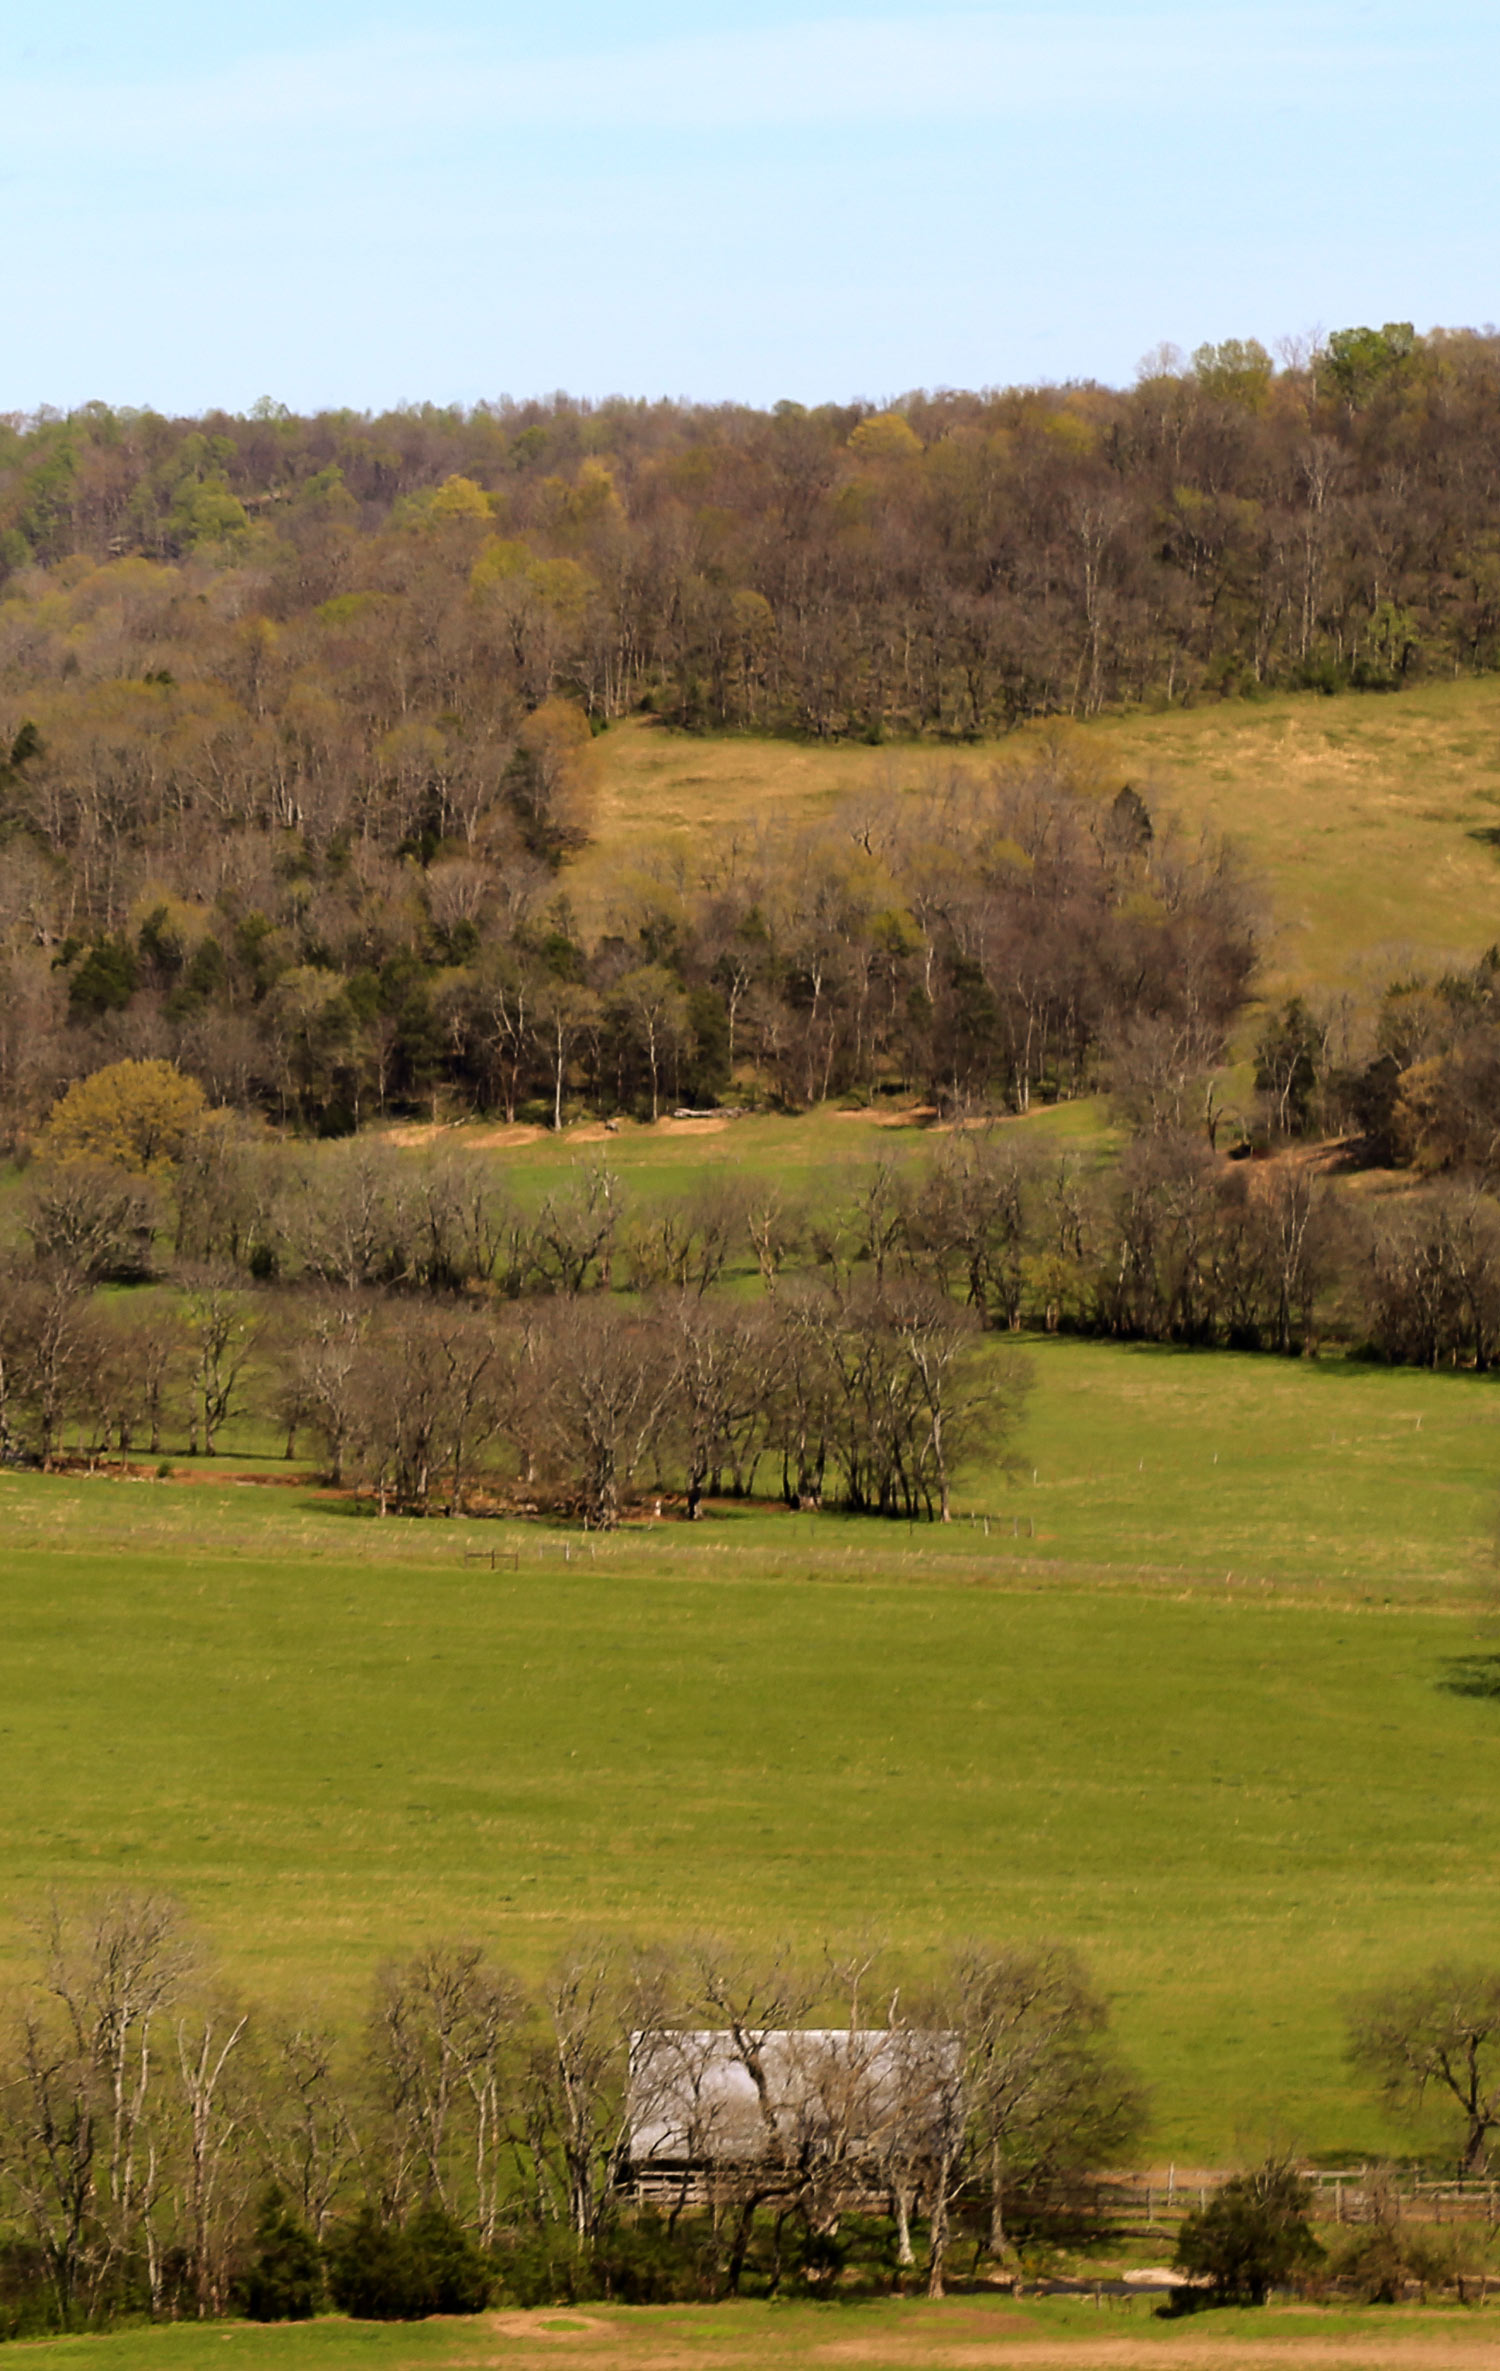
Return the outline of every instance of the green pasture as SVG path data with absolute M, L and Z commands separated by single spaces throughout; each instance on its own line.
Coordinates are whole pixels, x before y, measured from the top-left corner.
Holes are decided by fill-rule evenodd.
M 943 1941 L 973 1933 L 1076 1941 L 1114 1997 L 1123 2038 L 1155 2088 L 1158 2156 L 1213 2163 L 1283 2140 L 1336 2157 L 1391 2139 L 1340 2065 L 1340 2002 L 1350 1989 L 1447 1953 L 1493 1953 L 1492 1822 L 1500 1779 L 1500 1701 L 1451 1688 L 1498 1650 L 1490 1556 L 1498 1400 L 1485 1380 L 1049 1342 L 1035 1348 L 1036 1391 L 1016 1474 L 975 1473 L 949 1530 L 728 1508 L 700 1528 L 654 1522 L 594 1544 L 522 1524 L 378 1521 L 249 1461 L 191 1483 L 0 1476 L 6 1682 L 0 1705 L 0 1897 L 20 1907 L 51 1887 L 164 1886 L 190 1906 L 235 1980 L 259 1997 L 360 2006 L 375 1960 L 437 1934 L 472 1934 L 531 1971 L 578 1927 L 667 1936 L 706 1925 L 747 1939 L 878 1931 L 917 1969 Z
M 732 1182 L 756 1202 L 775 1196 L 786 1206 L 825 1216 L 856 1198 L 877 1163 L 907 1175 L 928 1164 L 952 1133 L 923 1107 L 878 1104 L 854 1109 L 825 1104 L 799 1116 L 755 1113 L 652 1125 L 621 1121 L 612 1132 L 589 1121 L 553 1132 L 464 1122 L 435 1130 L 393 1131 L 396 1140 L 429 1157 L 462 1153 L 486 1160 L 525 1206 L 535 1206 L 546 1194 L 575 1185 L 590 1168 L 606 1168 L 620 1179 L 627 1219 L 667 1200 Z M 1122 1135 L 1104 1097 L 1087 1097 L 996 1119 L 992 1125 L 1041 1167 L 1067 1153 L 1095 1163 L 1116 1152 Z M 312 1158 L 327 1157 L 328 1148 L 312 1148 Z
M 1337 2364 L 1345 2371 L 1423 2364 L 1436 2371 L 1483 2358 L 1493 2347 L 1493 2314 L 1454 2307 L 1312 2310 L 1283 2305 L 1164 2321 L 1150 2299 L 1012 2298 L 980 2293 L 932 2303 L 920 2298 L 850 2304 L 731 2301 L 714 2306 L 619 2307 L 513 2312 L 395 2326 L 328 2318 L 302 2325 L 186 2324 L 120 2330 L 104 2341 L 112 2371 L 494 2371 L 567 2359 L 585 2371 L 682 2371 L 691 2364 L 719 2363 L 728 2371 L 779 2371 L 780 2366 L 842 2363 L 873 2371 L 928 2365 L 935 2371 L 981 2371 L 990 2362 L 1041 2371 L 1051 2362 L 1111 2361 L 1126 2371 L 1155 2371 L 1165 2359 L 1210 2364 L 1213 2371 L 1237 2371 L 1260 2362 L 1288 2366 Z M 79 2371 L 98 2358 L 98 2336 L 23 2341 L 19 2356 L 46 2371 Z

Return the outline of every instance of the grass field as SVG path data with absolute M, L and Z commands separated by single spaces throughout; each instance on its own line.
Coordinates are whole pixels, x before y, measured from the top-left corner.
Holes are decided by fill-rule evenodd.
M 569 878 L 583 909 L 600 914 L 629 886 L 631 860 L 666 839 L 689 854 L 703 835 L 730 831 L 755 818 L 813 818 L 874 785 L 903 791 L 951 768 L 1024 760 L 1029 744 L 1062 736 L 1079 767 L 1112 793 L 1127 778 L 1190 825 L 1209 824 L 1235 838 L 1265 878 L 1276 920 L 1268 963 L 1269 983 L 1332 986 L 1412 960 L 1471 959 L 1500 936 L 1500 860 L 1492 834 L 1500 824 L 1500 682 L 1432 684 L 1387 697 L 1292 696 L 1020 731 L 1002 744 L 975 750 L 825 748 L 745 738 L 700 739 L 636 720 L 616 728 L 598 744 L 603 772 L 597 843 Z
M 763 1114 L 638 1124 L 622 1120 L 612 1132 L 589 1120 L 566 1127 L 559 1135 L 540 1127 L 462 1122 L 443 1127 L 416 1125 L 393 1130 L 396 1140 L 415 1151 L 466 1151 L 489 1157 L 522 1204 L 533 1206 L 547 1193 L 570 1186 L 588 1165 L 605 1166 L 622 1180 L 628 1213 L 730 1176 L 756 1197 L 773 1191 L 790 1204 L 826 1215 L 854 1198 L 877 1161 L 902 1171 L 927 1163 L 949 1134 L 926 1110 L 883 1107 L 846 1109 L 824 1104 L 796 1117 Z M 1114 1154 L 1123 1132 L 1103 1097 L 1083 1097 L 995 1122 L 1040 1161 L 1069 1151 L 1095 1163 Z
M 1199 2363 L 1207 2371 L 1241 2371 L 1241 2366 L 1307 2366 L 1307 2371 L 1448 2371 L 1493 2360 L 1494 2313 L 1453 2308 L 1314 2311 L 1283 2306 L 1164 2322 L 1146 2301 L 955 2297 L 939 2305 L 915 2300 L 848 2306 L 794 2303 L 494 2313 L 472 2319 L 391 2327 L 329 2318 L 307 2326 L 195 2325 L 122 2331 L 107 2342 L 113 2371 L 232 2371 L 269 2371 L 536 2371 L 560 2360 L 589 2371 L 679 2371 L 709 2361 L 729 2371 L 777 2371 L 781 2365 L 848 2365 L 863 2371 L 1043 2371 L 1050 2364 L 1115 2364 L 1119 2371 L 1169 2371 Z M 28 2341 L 17 2354 L 43 2371 L 78 2371 L 97 2358 L 97 2337 Z
M 1341 2065 L 1341 2003 L 1352 1989 L 1444 1954 L 1493 1954 L 1490 1834 L 1500 1772 L 1500 1701 L 1449 1686 L 1461 1659 L 1500 1654 L 1498 1397 L 1488 1380 L 1053 1341 L 1032 1346 L 1037 1385 L 1015 1471 L 965 1476 L 962 1521 L 944 1533 L 747 1508 L 582 1545 L 539 1527 L 373 1522 L 268 1459 L 268 1433 L 230 1433 L 228 1471 L 165 1484 L 0 1475 L 0 1921 L 0 1954 L 16 1964 L 22 1909 L 48 1887 L 157 1884 L 179 1894 L 238 1983 L 275 2002 L 316 1996 L 357 2015 L 375 1960 L 437 1934 L 472 1934 L 532 1972 L 580 1925 L 664 1936 L 706 1924 L 747 1938 L 877 1931 L 914 1964 L 962 1934 L 1071 1939 L 1090 1957 L 1156 2100 L 1152 2154 L 1185 2165 L 1251 2157 L 1274 2141 L 1334 2159 L 1399 2142 Z M 1410 960 L 1472 953 L 1500 934 L 1500 686 L 1460 684 L 1378 700 L 1284 700 L 1065 728 L 1075 757 L 1108 790 L 1129 776 L 1160 806 L 1233 832 L 1264 871 L 1279 920 L 1268 983 L 1331 986 Z M 607 736 L 601 837 L 570 885 L 600 912 L 634 857 L 761 812 L 814 815 L 873 780 L 908 788 L 930 768 L 994 757 L 692 739 L 635 722 Z M 921 1162 L 935 1138 L 896 1114 L 828 1112 L 654 1128 L 405 1132 L 492 1151 L 525 1201 L 602 1158 L 639 1206 L 722 1173 L 828 1208 L 874 1159 Z M 423 2361 L 429 2337 L 324 2327 L 231 2340 L 295 2356 Z M 1114 1138 L 1106 1109 L 1085 1101 L 1007 1123 L 1025 1143 L 1107 1158 Z M 828 2350 L 814 2329 L 778 2318 L 713 2320 L 745 2365 Z M 859 2361 L 911 2361 L 907 2319 L 870 2327 Z M 917 2350 L 955 2364 L 949 2322 Z M 1153 2327 L 1151 2345 L 1191 2353 L 1193 2335 Z M 231 2342 L 173 2333 L 117 2349 Z M 1044 2340 L 1007 2323 L 1008 2358 Z M 573 2341 L 527 2325 L 537 2351 Z
M 1045 1343 L 1019 1481 L 971 1476 L 967 1520 L 942 1533 L 759 1510 L 629 1532 L 594 1548 L 521 1526 L 377 1523 L 295 1484 L 285 1489 L 0 1477 L 7 1654 L 0 1732 L 0 1896 L 18 1905 L 50 1885 L 159 1884 L 182 1896 L 240 1982 L 272 1999 L 318 1994 L 356 2010 L 375 1959 L 437 1933 L 476 1934 L 530 1970 L 579 1925 L 668 1935 L 706 1924 L 748 1937 L 877 1929 L 914 1960 L 961 1934 L 1068 1937 L 1089 1954 L 1157 2098 L 1157 2154 L 1216 2163 L 1280 2139 L 1335 2157 L 1391 2138 L 1341 2069 L 1339 2003 L 1349 1989 L 1434 1956 L 1493 1948 L 1489 1833 L 1500 1770 L 1500 1704 L 1446 1688 L 1456 1658 L 1491 1653 L 1496 1400 L 1484 1380 Z M 463 1558 L 497 1545 L 499 1571 Z

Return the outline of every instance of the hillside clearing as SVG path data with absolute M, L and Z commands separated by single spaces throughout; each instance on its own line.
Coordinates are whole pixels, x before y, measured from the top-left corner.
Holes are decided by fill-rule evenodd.
M 1265 880 L 1274 916 L 1267 985 L 1337 986 L 1416 962 L 1472 958 L 1500 935 L 1500 865 L 1491 836 L 1500 820 L 1500 682 L 1483 680 L 1423 685 L 1399 694 L 1331 699 L 1309 694 L 1023 729 L 1004 741 L 975 748 L 816 746 L 747 737 L 696 737 L 637 719 L 616 725 L 597 745 L 603 771 L 596 844 L 569 873 L 570 893 L 596 922 L 629 897 L 638 866 L 665 840 L 691 865 L 695 846 L 769 820 L 817 820 L 854 795 L 914 788 L 957 767 L 965 771 L 1066 752 L 1070 763 L 1112 793 L 1127 779 L 1192 828 L 1210 827 L 1237 840 Z

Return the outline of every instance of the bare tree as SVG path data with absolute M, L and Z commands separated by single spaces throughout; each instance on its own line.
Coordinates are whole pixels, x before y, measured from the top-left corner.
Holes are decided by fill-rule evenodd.
M 720 1281 L 734 1253 L 745 1241 L 747 1198 L 736 1180 L 716 1177 L 688 1196 L 668 1198 L 646 1209 L 630 1232 L 629 1245 L 631 1268 L 636 1289 L 647 1290 L 663 1285 L 704 1296 Z
M 431 1945 L 403 1964 L 381 1970 L 370 2030 L 370 2048 L 384 2124 L 384 2187 L 387 2210 L 398 2217 L 418 2201 L 437 2204 L 450 2214 L 474 2218 L 485 2246 L 493 2240 L 500 2203 L 503 2157 L 509 2135 L 511 2062 L 523 2004 L 521 1989 L 510 1973 L 492 1966 L 477 1945 Z
M 333 2213 L 362 2163 L 362 2147 L 349 2090 L 342 2076 L 342 2039 L 331 2029 L 312 2020 L 260 2021 L 259 2127 L 263 2149 L 278 2184 L 290 2195 L 300 2216 L 321 2242 Z
M 185 2131 L 183 2162 L 181 2230 L 187 2257 L 187 2274 L 199 2319 L 223 2313 L 228 2301 L 232 2240 L 237 2212 L 245 2206 L 259 2161 L 251 2152 L 255 2129 L 250 2094 L 236 2079 L 235 2060 L 248 2025 L 248 2012 L 212 2005 L 175 2021 L 176 2058 Z
M 660 1955 L 642 1954 L 614 1941 L 584 1938 L 565 1952 L 542 1985 L 536 2036 L 529 2054 L 520 2117 L 538 2212 L 555 2212 L 581 2244 L 598 2239 L 628 2159 L 631 2129 L 629 2036 L 660 2032 L 667 2020 L 672 1983 L 668 1964 Z
M 539 1375 L 538 1414 L 540 1430 L 551 1456 L 581 1501 L 585 1522 L 598 1529 L 613 1529 L 619 1521 L 623 1495 L 652 1446 L 670 1395 L 671 1373 L 658 1330 L 643 1318 L 623 1313 L 602 1301 L 579 1301 L 559 1310 L 545 1340 L 545 1370 Z
M 69 1913 L 52 1904 L 35 1931 L 41 1965 L 39 1992 L 25 2003 L 4 2095 L 5 2154 L 21 2210 L 45 2259 L 60 2320 L 69 2328 L 79 2305 L 98 2295 L 114 2266 L 138 2244 L 150 2245 L 150 2220 L 161 2172 L 148 2124 L 157 2076 L 156 2028 L 195 1970 L 198 1958 L 174 1905 L 158 1897 L 116 1894 Z M 159 2261 L 151 2256 L 153 2291 L 159 2284 Z
M 955 1953 L 939 1989 L 943 2020 L 961 2037 L 968 2134 L 990 2196 L 989 2251 L 998 2255 L 1004 2246 L 1004 2196 L 1008 2186 L 1050 2181 L 1115 2159 L 1138 2139 L 1146 2117 L 1144 2095 L 1109 2043 L 1107 2006 L 1072 1951 L 1057 1945 L 994 1947 L 970 1944 Z
M 793 2102 L 777 2079 L 772 2056 L 777 2038 L 801 2025 L 817 1996 L 817 1978 L 785 1947 L 763 1958 L 705 1936 L 689 1946 L 685 1971 L 690 2017 L 719 2029 L 732 2060 L 752 2085 L 759 2136 L 737 2188 L 738 2209 L 729 2249 L 727 2276 L 730 2292 L 737 2292 L 753 2235 L 755 2213 L 765 2199 L 785 2190 L 797 2158 Z
M 766 1419 L 775 1387 L 778 1344 L 776 1333 L 760 1311 L 737 1304 L 724 1306 L 685 1292 L 657 1312 L 669 1367 L 666 1428 L 660 1446 L 671 1453 L 685 1480 L 689 1520 L 698 1519 L 705 1490 L 714 1487 L 728 1468 L 738 1493 L 749 1490 L 764 1441 Z
M 161 1220 L 160 1196 L 152 1181 L 103 1162 L 70 1161 L 41 1165 L 27 1176 L 23 1202 L 23 1227 L 43 1265 L 91 1284 L 110 1274 L 140 1275 L 149 1271 L 153 1236 Z
M 360 1406 L 361 1357 L 369 1313 L 354 1299 L 331 1297 L 302 1310 L 300 1326 L 287 1353 L 284 1388 L 291 1392 L 298 1417 L 315 1428 L 328 1454 L 331 1480 L 336 1487 L 342 1483 L 345 1457 L 354 1434 Z
M 605 1289 L 609 1286 L 613 1249 L 626 1205 L 619 1177 L 603 1166 L 588 1166 L 568 1186 L 546 1196 L 534 1225 L 533 1256 L 537 1271 L 547 1286 L 570 1296 L 584 1291 L 593 1277 Z
M 12 1427 L 17 1418 L 29 1419 L 43 1470 L 50 1470 L 70 1417 L 97 1413 L 106 1342 L 98 1312 L 73 1270 L 59 1268 L 14 1274 L 0 1292 L 0 1433 Z
M 448 1306 L 437 1308 L 401 1301 L 363 1332 L 348 1370 L 324 1373 L 339 1395 L 322 1420 L 327 1438 L 341 1422 L 343 1449 L 358 1474 L 375 1489 L 382 1515 L 391 1506 L 422 1511 L 446 1481 L 446 1513 L 460 1512 L 474 1452 L 493 1432 L 496 1404 L 488 1387 L 501 1382 L 495 1329 L 467 1308 Z
M 188 1338 L 182 1315 L 171 1300 L 151 1295 L 142 1307 L 130 1302 L 105 1312 L 102 1410 L 113 1429 L 121 1456 L 128 1454 L 142 1431 L 151 1455 L 160 1453 L 164 1425 L 180 1411 L 180 1395 L 186 1380 Z
M 1492 2134 L 1500 2127 L 1500 1974 L 1486 1967 L 1441 1965 L 1416 1980 L 1368 1995 L 1352 2007 L 1348 2045 L 1354 2066 L 1373 2080 L 1394 2111 L 1413 2114 L 1432 2102 L 1456 2121 L 1459 2135 L 1458 2162 L 1463 2174 L 1483 2174 L 1489 2166 Z
M 263 1326 L 242 1293 L 231 1284 L 210 1276 L 190 1291 L 184 1309 L 189 1338 L 191 1407 L 189 1427 L 189 1455 L 216 1456 L 218 1435 L 229 1419 L 242 1412 Z

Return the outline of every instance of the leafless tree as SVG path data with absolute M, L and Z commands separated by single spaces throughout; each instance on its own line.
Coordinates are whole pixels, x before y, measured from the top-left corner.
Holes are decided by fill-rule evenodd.
M 631 2124 L 629 2036 L 659 2032 L 667 2022 L 672 1992 L 670 1964 L 659 1954 L 641 1953 L 611 1940 L 583 1938 L 568 1948 L 544 1981 L 523 2088 L 520 2121 L 538 2212 L 555 2214 L 582 2243 L 599 2237 L 628 2158 Z
M 18 2205 L 46 2261 L 59 2317 L 69 2328 L 79 2307 L 99 2292 L 117 2262 L 139 2244 L 147 2249 L 154 2290 L 159 2284 L 159 2260 L 152 2248 L 151 2218 L 160 2186 L 159 2152 L 149 2129 L 158 2082 L 157 2028 L 197 1968 L 197 1955 L 175 1906 L 162 1898 L 121 1893 L 69 1911 L 52 1904 L 35 1929 L 40 1964 L 38 1989 L 24 2003 L 4 2086 L 5 2157 Z
M 161 1220 L 161 1198 L 152 1181 L 104 1163 L 72 1161 L 39 1166 L 26 1177 L 23 1225 L 39 1261 L 51 1270 L 68 1273 L 87 1285 L 117 1273 L 141 1274 L 149 1270 L 153 1236 Z
M 264 1322 L 241 1290 L 210 1273 L 189 1290 L 184 1311 L 189 1343 L 189 1382 L 190 1388 L 189 1455 L 216 1456 L 218 1436 L 225 1424 L 244 1409 Z
M 340 1411 L 348 1409 L 344 1449 L 359 1476 L 374 1487 L 382 1515 L 392 1505 L 412 1511 L 424 1511 L 435 1491 L 446 1482 L 445 1509 L 452 1516 L 461 1511 L 474 1453 L 492 1434 L 496 1409 L 488 1387 L 500 1380 L 495 1328 L 468 1308 L 450 1306 L 434 1307 L 403 1300 L 392 1305 L 362 1335 L 347 1373 L 336 1378 Z
M 504 2154 L 509 2136 L 515 2050 L 524 1997 L 515 1977 L 489 1963 L 478 1946 L 440 1943 L 380 1972 L 370 2030 L 370 2048 L 384 2127 L 383 2188 L 387 2211 L 398 2217 L 417 2203 L 435 2203 L 451 2214 L 473 2217 L 485 2246 L 493 2240 L 500 2203 Z
M 636 1288 L 647 1291 L 665 1285 L 702 1296 L 719 1283 L 735 1253 L 745 1242 L 747 1198 L 737 1181 L 716 1177 L 692 1194 L 662 1200 L 641 1212 L 629 1232 L 630 1266 Z
M 344 2198 L 362 2166 L 363 2152 L 351 2085 L 345 2077 L 343 2039 L 334 2029 L 310 2019 L 262 2020 L 257 2037 L 259 2061 L 258 2114 L 262 2148 L 271 2171 L 317 2239 L 322 2241 L 337 2204 Z
M 1033 1164 L 1021 1157 L 1003 1131 L 962 1130 L 949 1137 L 910 1201 L 909 1238 L 919 1260 L 945 1291 L 963 1299 L 988 1324 L 1014 1327 L 1020 1323 L 1025 1255 L 1029 1238 L 1027 1202 Z
M 1145 2120 L 1145 2096 L 1109 2043 L 1107 2005 L 1072 1952 L 1061 1946 L 969 1946 L 956 1951 L 939 1986 L 941 2020 L 961 2036 L 967 2128 L 990 2198 L 989 2250 L 998 2256 L 1004 2245 L 1004 2196 L 1009 2185 L 1042 2183 L 1115 2159 L 1138 2139 Z
M 252 2093 L 239 2079 L 238 2055 L 249 2022 L 248 2011 L 221 2004 L 178 2016 L 175 2022 L 176 2063 L 184 2132 L 180 2229 L 187 2259 L 187 2276 L 199 2318 L 220 2315 L 227 2307 L 235 2223 L 248 2200 L 258 2170 Z
M 560 1473 L 578 1494 L 586 1524 L 612 1530 L 619 1521 L 623 1495 L 649 1452 L 670 1397 L 671 1371 L 658 1329 L 645 1318 L 620 1311 L 602 1300 L 579 1300 L 559 1308 L 545 1338 L 545 1366 L 538 1376 L 538 1431 Z
M 681 1473 L 685 1485 L 689 1520 L 697 1520 L 705 1491 L 718 1488 L 727 1470 L 737 1494 L 749 1491 L 765 1441 L 767 1420 L 775 1390 L 779 1345 L 775 1329 L 758 1310 L 738 1304 L 726 1306 L 687 1292 L 663 1304 L 656 1313 L 668 1368 L 666 1428 L 659 1442 Z
M 151 1455 L 160 1453 L 164 1425 L 178 1414 L 186 1380 L 189 1340 L 181 1313 L 172 1300 L 152 1294 L 138 1306 L 134 1298 L 103 1310 L 103 1355 L 99 1372 L 102 1437 L 113 1435 L 121 1455 L 128 1455 L 142 1432 Z
M 776 2038 L 801 2026 L 818 1995 L 818 1977 L 786 1947 L 762 1958 L 707 1936 L 689 1945 L 684 1970 L 688 2021 L 721 2032 L 733 2060 L 753 2086 L 760 2139 L 747 2170 L 749 2178 L 738 2183 L 737 2213 L 729 2247 L 727 2278 L 731 2293 L 738 2290 L 753 2233 L 755 2213 L 766 2198 L 783 2191 L 795 2171 L 797 2138 L 793 2103 L 776 2081 L 770 2055 Z
M 314 1428 L 328 1453 L 330 1480 L 336 1487 L 342 1484 L 345 1460 L 361 1410 L 362 1352 L 371 1313 L 354 1298 L 332 1296 L 299 1308 L 300 1318 L 283 1357 L 283 1389 L 289 1392 L 300 1419 Z
M 571 1296 L 584 1291 L 592 1279 L 608 1288 L 616 1236 L 624 1214 L 625 1200 L 620 1178 L 603 1166 L 589 1166 L 568 1186 L 546 1196 L 535 1223 L 533 1257 L 538 1275 L 549 1288 Z
M 1440 1965 L 1414 1981 L 1373 1993 L 1356 2003 L 1350 2013 L 1349 2048 L 1354 2065 L 1372 2080 L 1395 2111 L 1412 2114 L 1431 2103 L 1456 2121 L 1459 2134 L 1458 2161 L 1463 2174 L 1484 2174 L 1490 2162 L 1491 2136 L 1500 2126 L 1500 1974 L 1484 1966 Z
M 77 1414 L 86 1418 L 97 1412 L 107 1343 L 99 1312 L 71 1269 L 13 1271 L 0 1293 L 0 1431 L 12 1430 L 19 1419 L 30 1423 L 42 1469 L 50 1471 L 68 1421 Z

